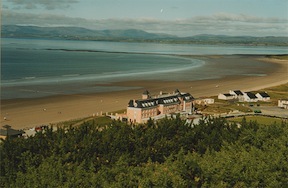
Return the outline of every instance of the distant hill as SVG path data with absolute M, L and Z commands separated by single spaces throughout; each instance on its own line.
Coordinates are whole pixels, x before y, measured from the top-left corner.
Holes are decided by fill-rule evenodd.
M 102 39 L 100 38 L 106 39 L 110 38 L 111 39 L 131 38 L 136 39 L 153 39 L 172 38 L 177 37 L 172 35 L 164 34 L 149 33 L 141 30 L 132 29 L 120 30 L 94 30 L 78 27 L 48 27 L 26 26 L 6 25 L 2 25 L 2 37 L 16 37 L 14 38 L 23 37 L 31 37 L 44 38 L 42 37 L 49 38 L 73 38 L 78 39 L 76 38 L 82 39 L 80 38 L 87 39 L 89 38 L 94 39 Z
M 283 37 L 267 36 L 263 37 L 243 36 L 236 36 L 216 35 L 195 35 L 197 36 L 187 37 L 181 38 L 180 40 L 197 43 L 210 43 L 219 44 L 223 43 L 228 44 L 233 44 L 252 45 L 250 46 L 259 45 L 273 45 L 280 46 L 278 45 L 284 46 L 288 45 L 288 37 Z
M 78 27 L 47 27 L 27 26 L 7 25 L 3 25 L 1 29 L 1 34 L 3 38 L 45 38 L 58 39 L 81 40 L 123 41 L 132 42 L 153 42 L 170 43 L 174 43 L 201 44 L 226 44 L 249 45 L 253 46 L 260 45 L 288 46 L 288 37 L 277 37 L 271 36 L 263 37 L 241 36 L 212 35 L 197 35 L 189 37 L 178 37 L 178 36 L 161 33 L 151 33 L 141 30 L 134 29 L 116 30 L 94 30 Z

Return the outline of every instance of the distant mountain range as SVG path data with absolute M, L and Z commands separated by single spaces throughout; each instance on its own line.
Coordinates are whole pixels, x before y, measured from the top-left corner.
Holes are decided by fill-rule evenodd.
M 2 25 L 2 37 L 38 37 L 61 38 L 96 38 L 119 39 L 123 38 L 144 39 L 152 39 L 173 38 L 177 36 L 165 34 L 160 34 L 150 33 L 140 30 L 133 29 L 121 30 L 94 30 L 78 27 L 48 27 L 26 26 L 6 25 Z
M 1 29 L 1 38 L 45 38 L 58 39 L 81 40 L 91 40 L 114 41 L 141 42 L 150 42 L 173 43 L 177 43 L 210 44 L 230 44 L 249 45 L 253 46 L 258 45 L 267 45 L 284 46 L 288 46 L 288 37 L 277 37 L 271 36 L 263 37 L 241 36 L 210 35 L 199 35 L 188 37 L 178 37 L 178 36 L 161 33 L 151 33 L 141 30 L 132 29 L 120 30 L 94 30 L 78 27 L 45 27 L 29 26 L 7 25 L 3 25 Z

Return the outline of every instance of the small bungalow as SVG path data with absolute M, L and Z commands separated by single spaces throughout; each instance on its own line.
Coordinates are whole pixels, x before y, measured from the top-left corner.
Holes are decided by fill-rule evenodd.
M 212 98 L 199 98 L 194 101 L 196 103 L 194 104 L 203 105 L 214 104 L 214 99 Z
M 225 100 L 230 100 L 235 99 L 235 96 L 228 93 L 222 94 L 221 92 L 218 96 L 218 99 Z
M 288 109 L 288 99 L 279 99 L 278 102 L 278 107 L 286 109 Z
M 257 102 L 258 100 L 257 96 L 251 92 L 244 92 L 243 98 L 244 96 L 244 101 L 249 102 Z
M 261 93 L 257 93 L 256 95 L 259 100 L 264 101 L 269 101 L 270 100 L 270 96 L 265 92 L 259 92 Z
M 230 90 L 229 93 L 230 94 L 234 96 L 236 96 L 234 97 L 240 100 L 238 101 L 244 101 L 244 95 L 242 91 L 238 90 Z

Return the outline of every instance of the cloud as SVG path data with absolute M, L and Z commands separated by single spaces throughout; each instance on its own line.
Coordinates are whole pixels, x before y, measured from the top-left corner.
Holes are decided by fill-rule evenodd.
M 85 24 L 87 21 L 86 19 L 78 18 L 73 18 L 55 14 L 42 14 L 24 13 L 14 12 L 16 11 L 3 10 L 2 13 L 2 24 L 5 25 L 25 25 L 46 26 L 54 26 L 58 25 L 73 26 L 80 26 L 79 23 L 81 23 Z
M 21 13 L 8 10 L 3 10 L 2 15 L 2 24 L 6 25 L 9 24 L 34 25 L 41 26 L 76 26 L 99 30 L 106 29 L 141 29 L 149 32 L 166 33 L 181 36 L 190 36 L 200 34 L 237 35 L 264 36 L 288 36 L 288 19 L 269 18 L 265 18 L 246 15 L 240 15 L 221 13 L 209 16 L 198 16 L 187 19 L 167 20 L 163 20 L 152 18 L 142 18 L 134 19 L 130 18 L 122 19 L 113 18 L 109 19 L 94 19 L 74 18 L 60 15 L 44 14 Z
M 287 24 L 287 19 L 271 18 L 266 18 L 253 16 L 249 15 L 241 14 L 236 14 L 222 13 L 218 13 L 213 16 L 215 20 L 226 21 L 240 22 L 255 23 L 284 23 L 286 22 Z
M 35 9 L 41 7 L 50 10 L 55 9 L 59 9 L 71 7 L 70 6 L 71 3 L 76 3 L 79 1 L 77 0 L 8 0 L 6 1 L 11 3 L 18 8 L 33 9 Z

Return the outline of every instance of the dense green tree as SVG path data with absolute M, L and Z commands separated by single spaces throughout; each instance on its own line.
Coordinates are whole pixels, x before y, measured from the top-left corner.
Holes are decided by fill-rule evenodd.
M 196 125 L 189 125 L 177 115 L 171 118 L 167 117 L 157 122 L 149 121 L 145 124 L 131 126 L 115 120 L 109 125 L 98 125 L 97 121 L 87 122 L 78 127 L 58 127 L 56 131 L 49 127 L 32 137 L 26 139 L 20 138 L 3 140 L 0 144 L 1 159 L 0 163 L 1 187 L 138 187 L 267 187 L 288 187 L 288 125 L 284 123 L 282 125 L 274 124 L 267 126 L 260 125 L 256 122 L 248 122 L 244 119 L 240 124 L 230 123 L 222 118 L 209 118 L 203 119 Z

